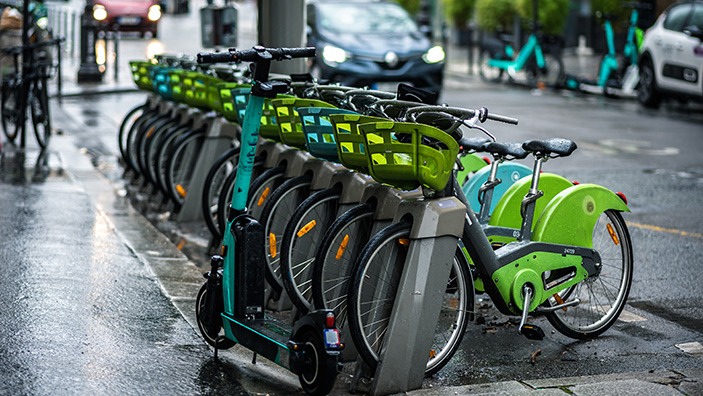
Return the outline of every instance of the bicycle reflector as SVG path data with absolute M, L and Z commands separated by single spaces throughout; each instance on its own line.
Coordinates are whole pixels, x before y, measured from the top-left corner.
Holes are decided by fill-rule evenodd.
M 624 193 L 620 192 L 616 192 L 616 195 L 620 197 L 626 205 L 628 204 L 628 200 Z

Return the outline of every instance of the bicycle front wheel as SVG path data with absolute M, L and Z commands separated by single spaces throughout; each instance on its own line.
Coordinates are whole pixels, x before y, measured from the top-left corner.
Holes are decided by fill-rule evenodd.
M 20 85 L 10 80 L 2 84 L 1 101 L 1 119 L 3 130 L 9 142 L 13 143 L 18 135 L 20 127 L 21 110 L 20 107 L 20 98 L 21 92 Z
M 633 254 L 631 240 L 625 223 L 620 213 L 613 210 L 606 210 L 600 217 L 594 229 L 593 236 L 593 248 L 601 255 L 602 267 L 598 274 L 579 283 L 547 301 L 548 305 L 552 306 L 557 304 L 557 300 L 570 301 L 576 299 L 580 301 L 578 305 L 547 314 L 547 318 L 556 330 L 569 337 L 577 339 L 589 339 L 594 338 L 603 333 L 616 322 L 627 300 L 633 276 Z
M 31 113 L 31 117 L 35 135 L 38 143 L 41 148 L 44 149 L 48 146 L 51 134 L 51 120 L 49 108 L 49 101 L 47 89 L 46 80 L 41 77 L 33 82 L 32 93 L 29 100 Z
M 487 82 L 494 83 L 501 82 L 503 74 L 503 70 L 494 66 L 487 64 L 492 58 L 491 52 L 485 49 L 480 52 L 479 59 L 479 75 L 482 80 Z
M 360 355 L 373 371 L 377 367 L 380 352 L 383 347 L 409 247 L 410 224 L 405 223 L 395 223 L 383 229 L 371 239 L 362 253 L 353 280 L 348 299 L 350 333 Z M 451 358 L 459 346 L 473 310 L 473 293 L 471 277 L 467 262 L 461 251 L 457 247 L 446 286 L 444 300 L 435 330 L 432 347 L 428 354 L 425 375 L 430 376 L 440 370 Z
M 292 301 L 301 313 L 307 313 L 310 309 L 312 301 L 312 289 L 313 269 L 317 248 L 329 227 L 336 217 L 340 196 L 340 189 L 325 189 L 315 193 L 303 201 L 295 212 L 285 228 L 281 245 L 281 265 L 283 276 L 283 284 Z

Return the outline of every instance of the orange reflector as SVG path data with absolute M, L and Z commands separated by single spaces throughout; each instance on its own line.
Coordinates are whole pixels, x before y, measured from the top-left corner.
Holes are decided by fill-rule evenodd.
M 186 190 L 181 184 L 177 184 L 176 186 L 176 190 L 180 197 L 183 198 L 186 196 Z
M 274 258 L 277 256 L 276 239 L 276 238 L 275 234 L 271 233 L 270 232 L 269 239 L 269 243 L 270 247 L 269 248 L 271 257 Z
M 184 247 L 186 243 L 186 241 L 185 239 L 180 239 L 177 245 L 177 249 L 179 250 L 182 250 Z
M 155 127 L 151 127 L 153 128 L 150 128 L 146 135 L 147 137 L 151 137 L 151 136 L 155 131 Z
M 257 206 L 262 206 L 270 192 L 270 188 L 268 185 L 263 192 L 261 194 L 257 202 Z
M 409 239 L 407 238 L 399 238 L 397 242 L 401 245 L 406 246 L 410 245 L 409 244 Z
M 301 228 L 296 234 L 299 238 L 303 236 L 307 233 L 313 228 L 314 228 L 316 224 L 316 220 L 313 219 Z
M 220 255 L 223 257 L 225 257 L 226 253 L 226 246 L 224 245 L 222 245 L 220 251 Z
M 435 356 L 436 358 L 437 352 L 433 349 L 431 349 L 429 355 L 430 359 L 434 358 Z
M 557 294 L 553 294 L 553 297 L 557 303 L 559 305 L 564 303 L 564 300 Z M 563 307 L 562 309 L 563 311 L 567 311 L 567 307 Z
M 615 231 L 610 223 L 606 224 L 606 226 L 611 238 L 613 241 L 615 245 L 619 245 L 619 240 Z
M 335 256 L 335 259 L 338 260 L 342 257 L 345 251 L 348 244 L 349 239 L 349 235 L 347 234 L 346 234 L 343 239 L 339 246 L 339 247 Z

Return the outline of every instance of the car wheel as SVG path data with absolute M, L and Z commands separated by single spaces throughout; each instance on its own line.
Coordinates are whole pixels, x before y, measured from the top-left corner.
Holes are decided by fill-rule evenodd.
M 656 84 L 656 79 L 652 62 L 651 60 L 647 59 L 639 66 L 639 85 L 637 93 L 638 100 L 643 106 L 653 108 L 658 106 L 662 99 L 661 93 L 658 90 Z

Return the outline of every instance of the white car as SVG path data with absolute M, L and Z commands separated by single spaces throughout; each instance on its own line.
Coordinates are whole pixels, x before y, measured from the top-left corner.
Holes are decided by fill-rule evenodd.
M 703 0 L 690 0 L 677 3 L 666 10 L 646 33 L 640 51 L 639 69 L 640 83 L 638 90 L 638 100 L 646 107 L 657 107 L 664 97 L 679 97 L 703 100 Z

